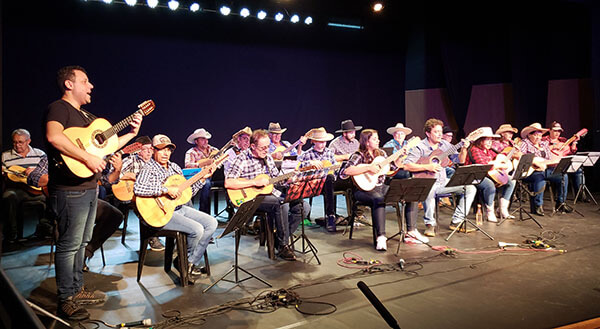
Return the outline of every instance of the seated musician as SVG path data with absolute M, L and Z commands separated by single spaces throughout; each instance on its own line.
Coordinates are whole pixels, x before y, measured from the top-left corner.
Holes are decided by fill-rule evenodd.
M 561 134 L 564 130 L 559 122 L 553 121 L 549 130 L 548 135 L 543 136 L 542 140 L 549 142 L 550 150 L 553 151 L 558 152 L 567 140 L 567 138 L 561 136 Z M 579 191 L 580 187 L 583 182 L 583 170 L 581 166 L 578 170 L 573 173 L 568 174 L 573 177 L 573 180 L 575 191 Z M 569 146 L 565 147 L 565 152 L 561 152 L 561 156 L 568 156 L 577 153 L 577 145 L 579 138 L 576 134 L 575 136 L 576 138 Z M 585 192 L 582 195 L 582 202 L 588 202 Z
M 192 279 L 205 272 L 200 263 L 211 238 L 217 227 L 217 220 L 206 213 L 196 210 L 189 206 L 185 205 L 176 207 L 171 220 L 162 228 L 167 230 L 180 231 L 187 234 L 187 255 L 189 266 L 187 270 Z M 174 199 L 181 196 L 181 192 L 175 187 L 166 187 L 162 185 L 167 178 L 173 175 L 183 175 L 181 168 L 175 163 L 170 161 L 171 154 L 176 147 L 167 136 L 160 134 L 153 137 L 152 142 L 154 149 L 154 154 L 151 160 L 142 168 L 137 177 L 134 187 L 135 196 L 167 196 Z M 203 187 L 202 179 L 191 186 L 193 196 Z M 176 259 L 174 263 L 177 269 L 179 263 Z M 181 250 L 178 257 L 183 257 Z
M 292 145 L 291 143 L 282 139 L 282 134 L 288 129 L 286 128 L 282 129 L 279 123 L 270 122 L 268 128 L 268 135 L 270 139 L 270 143 L 268 152 L 274 159 L 278 160 L 282 160 L 286 154 L 282 154 L 284 150 Z M 302 146 L 307 142 L 307 138 L 302 135 L 300 143 L 297 147 L 290 150 L 288 155 L 295 156 L 301 153 Z
M 99 249 L 112 235 L 122 223 L 124 217 L 121 211 L 103 199 L 98 199 L 94 225 L 92 235 L 89 241 L 85 247 L 85 252 L 83 269 L 84 273 L 88 271 L 87 261 L 93 257 L 95 251 Z M 28 184 L 32 186 L 43 187 L 47 186 L 48 182 L 48 160 L 45 156 L 30 174 L 27 179 Z M 117 154 L 110 158 L 109 162 L 115 169 L 116 176 L 118 177 L 121 166 L 121 156 Z M 100 178 L 105 180 L 112 181 L 117 178 L 113 175 L 112 177 L 104 177 Z
M 446 175 L 445 169 L 436 163 L 417 163 L 419 159 L 428 157 L 434 150 L 447 151 L 453 146 L 450 143 L 442 139 L 443 133 L 443 121 L 432 118 L 426 121 L 424 127 L 424 131 L 427 138 L 415 147 L 410 150 L 408 155 L 404 161 L 404 169 L 414 173 L 423 171 L 434 173 L 436 181 L 424 203 L 424 218 L 426 226 L 425 235 L 430 236 L 435 236 L 436 217 L 434 217 L 435 207 L 435 195 L 446 193 L 459 193 L 466 191 L 466 195 L 461 195 L 451 220 L 450 229 L 454 230 L 456 227 L 467 215 L 476 194 L 476 188 L 472 185 L 467 185 L 465 191 L 462 186 L 445 187 L 449 180 Z M 459 163 L 464 163 L 467 155 L 467 149 L 469 145 L 469 140 L 463 140 L 464 144 L 458 156 Z M 408 203 L 407 206 L 408 217 L 416 217 L 418 209 L 416 203 Z M 473 229 L 467 228 L 466 232 L 473 231 Z M 465 203 L 463 198 L 466 198 L 466 210 Z
M 324 161 L 328 161 L 327 165 L 336 165 L 336 160 L 332 150 L 326 147 L 326 142 L 327 142 L 333 139 L 333 135 L 326 132 L 325 128 L 321 127 L 322 128 L 315 128 L 309 138 L 312 142 L 313 146 L 309 149 L 301 154 L 298 158 L 301 168 L 308 166 L 313 166 L 318 169 L 322 169 L 324 166 Z M 328 232 L 336 232 L 336 222 L 334 196 L 334 185 L 335 177 L 331 172 L 327 177 L 323 187 L 323 192 L 326 218 L 327 216 L 326 228 Z
M 451 162 L 449 166 L 445 167 L 447 179 L 451 178 L 455 171 L 458 163 L 458 154 L 450 154 L 449 158 Z M 453 144 L 454 138 L 454 130 L 449 126 L 444 126 L 443 128 L 443 132 L 442 139 L 451 144 Z
M 154 151 L 152 144 L 152 140 L 147 136 L 139 136 L 134 141 L 142 144 L 140 151 L 127 157 L 123 161 L 119 179 L 126 179 L 135 180 L 141 169 L 143 167 L 152 159 Z M 149 246 L 152 251 L 161 251 L 166 249 L 158 237 L 152 237 L 149 241 Z M 125 211 L 129 211 L 129 206 L 121 208 Z
M 213 136 L 203 128 L 195 130 L 193 134 L 189 135 L 187 139 L 188 143 L 195 146 L 186 151 L 185 156 L 185 168 L 198 168 L 203 167 L 212 163 L 211 155 L 213 155 L 219 150 L 215 147 L 210 145 L 208 140 Z M 205 182 L 199 194 L 199 210 L 210 215 L 210 190 L 212 186 L 212 182 L 210 178 L 205 180 Z
M 11 134 L 13 145 L 12 149 L 2 153 L 2 163 L 3 175 L 5 178 L 5 188 L 2 195 L 2 220 L 4 224 L 4 246 L 8 246 L 15 243 L 17 239 L 17 222 L 18 212 L 21 206 L 24 201 L 36 201 L 45 202 L 45 196 L 41 192 L 30 188 L 23 182 L 14 182 L 9 179 L 7 174 L 8 172 L 20 174 L 25 178 L 32 172 L 40 160 L 46 157 L 46 153 L 41 150 L 30 146 L 31 139 L 28 131 L 24 129 L 16 129 Z
M 252 129 L 247 126 L 240 130 L 233 135 L 232 134 L 233 146 L 225 152 L 228 156 L 223 165 L 225 175 L 227 174 L 236 156 L 242 152 L 248 149 L 250 145 L 250 138 L 252 134 Z
M 226 189 L 262 188 L 269 184 L 269 178 L 277 177 L 280 173 L 275 164 L 273 159 L 268 153 L 270 142 L 269 136 L 267 131 L 261 129 L 253 131 L 250 141 L 250 148 L 240 153 L 235 159 L 229 171 L 226 175 L 225 184 Z M 282 259 L 291 261 L 295 260 L 295 256 L 290 246 L 290 234 L 296 231 L 303 217 L 308 215 L 310 208 L 308 202 L 304 201 L 302 207 L 299 201 L 295 201 L 290 204 L 286 203 L 281 203 L 285 200 L 279 187 L 274 189 L 272 194 L 266 196 L 257 210 L 266 211 L 269 221 L 274 222 L 276 229 L 276 242 L 278 249 L 278 254 Z M 303 207 L 304 213 L 300 213 Z M 263 176 L 264 173 L 269 177 Z
M 504 185 L 496 187 L 494 181 L 487 176 L 475 187 L 482 193 L 485 205 L 486 215 L 487 220 L 491 222 L 498 222 L 494 210 L 495 192 L 499 192 L 501 195 L 499 208 L 500 214 L 503 218 L 514 218 L 508 211 L 511 197 L 515 187 L 515 181 L 511 179 Z M 466 164 L 487 164 L 494 163 L 498 155 L 492 148 L 493 139 L 501 136 L 493 134 L 491 127 L 482 127 L 484 132 L 478 139 L 474 141 L 472 146 L 468 151 L 468 155 L 466 160 Z M 512 166 L 508 159 L 503 162 L 497 161 L 498 163 L 494 165 L 493 169 L 507 170 Z M 498 159 L 499 161 L 502 157 L 502 154 Z
M 516 146 L 513 140 L 513 135 L 518 132 L 518 129 L 511 126 L 511 124 L 503 124 L 496 130 L 495 134 L 500 136 L 500 138 L 493 140 L 492 145 L 492 149 L 496 154 L 503 153 L 507 153 L 507 148 L 511 148 Z M 521 157 L 515 154 L 515 158 Z
M 344 161 L 349 159 L 352 154 L 358 150 L 359 146 L 359 141 L 355 138 L 356 132 L 362 129 L 362 126 L 355 126 L 352 120 L 345 120 L 341 122 L 341 129 L 334 132 L 342 134 L 330 142 L 329 147 L 334 153 L 338 162 Z
M 553 169 L 549 168 L 544 169 L 544 167 L 556 165 L 559 161 L 558 157 L 553 160 L 548 142 L 542 140 L 542 137 L 549 129 L 541 127 L 541 123 L 534 123 L 522 129 L 521 134 L 523 141 L 519 147 L 520 151 L 526 154 L 532 153 L 535 154 L 534 165 L 538 166 L 537 170 L 530 176 L 522 181 L 529 183 L 530 189 L 534 192 L 539 193 L 533 198 L 532 207 L 532 212 L 537 215 L 544 216 L 543 203 L 543 196 L 545 185 L 545 180 L 549 180 L 555 187 L 557 196 L 556 199 L 556 209 L 563 209 L 567 212 L 571 212 L 573 209 L 565 205 L 565 200 L 567 192 L 568 179 L 566 174 L 551 176 Z
M 381 169 L 378 164 L 372 164 L 373 160 L 379 156 L 386 157 L 385 151 L 379 148 L 379 139 L 377 131 L 372 129 L 366 129 L 361 132 L 359 139 L 359 148 L 357 152 L 353 153 L 342 170 L 340 176 L 353 176 L 366 173 L 373 174 L 377 174 Z M 377 236 L 376 243 L 376 250 L 384 251 L 387 250 L 387 239 L 385 235 L 385 205 L 384 198 L 390 186 L 384 184 L 385 179 L 385 175 L 381 175 L 377 178 L 379 185 L 370 191 L 363 191 L 359 189 L 355 189 L 354 196 L 356 200 L 368 204 L 371 208 L 372 221 L 375 228 Z M 395 167 L 400 162 L 398 158 L 397 163 L 393 163 L 391 167 Z M 361 164 L 367 164 L 362 167 Z
M 383 145 L 384 148 L 391 147 L 393 148 L 393 152 L 395 153 L 407 144 L 406 137 L 412 133 L 412 129 L 406 127 L 401 123 L 397 123 L 396 126 L 387 129 L 386 132 L 394 137 Z M 400 169 L 394 176 L 394 178 L 398 179 L 409 178 L 410 174 L 407 170 Z

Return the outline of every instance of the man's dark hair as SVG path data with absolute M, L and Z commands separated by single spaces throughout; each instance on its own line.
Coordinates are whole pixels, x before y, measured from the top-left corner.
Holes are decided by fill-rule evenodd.
M 86 70 L 82 67 L 77 65 L 74 65 L 70 66 L 63 67 L 57 71 L 57 82 L 59 89 L 62 94 L 64 94 L 66 90 L 65 83 L 66 80 L 74 81 L 75 75 L 74 70 L 78 70 L 86 74 L 87 76 L 87 74 Z

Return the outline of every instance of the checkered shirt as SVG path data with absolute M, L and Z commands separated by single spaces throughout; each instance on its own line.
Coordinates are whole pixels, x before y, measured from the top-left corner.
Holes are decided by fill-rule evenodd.
M 137 175 L 141 170 L 147 163 L 147 162 L 142 159 L 138 154 L 133 154 L 123 159 L 123 160 L 121 172 L 119 178 L 120 178 L 126 173 L 131 172 Z
M 246 150 L 237 155 L 226 175 L 226 179 L 238 179 L 236 178 L 252 179 L 261 174 L 266 174 L 271 178 L 279 176 L 279 172 L 272 157 L 268 154 L 264 160 L 253 157 L 250 149 Z
M 533 153 L 537 157 L 543 158 L 549 160 L 550 158 L 550 150 L 549 145 L 547 141 L 540 141 L 539 148 L 533 145 L 533 143 L 527 138 L 520 143 L 519 147 L 520 151 L 525 154 Z
M 298 157 L 298 161 L 301 163 L 300 168 L 303 168 L 310 165 L 309 161 L 314 160 L 322 161 L 329 160 L 332 164 L 336 164 L 336 162 L 333 151 L 329 148 L 325 148 L 323 152 L 318 152 L 312 147 L 304 152 Z
M 218 151 L 218 149 L 210 145 L 208 145 L 208 153 L 205 153 L 198 148 L 194 147 L 186 151 L 185 156 L 185 167 L 188 168 L 194 168 L 198 167 L 198 166 L 197 162 L 210 156 L 210 154 L 214 151 Z
M 336 155 L 342 155 L 351 154 L 357 151 L 359 147 L 359 142 L 356 138 L 353 141 L 349 142 L 341 135 L 336 138 L 330 142 L 329 147 Z
M 140 196 L 160 196 L 167 192 L 167 188 L 163 186 L 163 185 L 167 178 L 173 175 L 183 175 L 181 168 L 175 163 L 169 161 L 168 168 L 165 168 L 153 159 L 151 159 L 141 170 L 138 174 L 134 186 L 134 194 Z M 192 195 L 196 195 L 197 191 L 205 184 L 200 180 L 191 186 L 192 190 Z
M 472 146 L 469 151 L 469 155 L 466 160 L 466 165 L 475 164 L 488 164 L 494 160 L 497 154 L 497 153 L 490 149 L 481 148 L 476 146 Z

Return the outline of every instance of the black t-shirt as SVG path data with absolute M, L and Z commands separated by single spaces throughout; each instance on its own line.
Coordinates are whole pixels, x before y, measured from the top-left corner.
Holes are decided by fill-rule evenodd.
M 49 177 L 49 181 L 48 185 L 50 189 L 69 190 L 76 190 L 93 189 L 97 187 L 97 182 L 101 174 L 95 174 L 88 178 L 81 178 L 73 174 L 64 163 L 60 151 L 55 148 L 46 140 L 46 148 L 48 152 L 49 168 L 48 167 Z M 86 127 L 92 122 L 93 118 L 76 109 L 69 103 L 61 99 L 54 102 L 49 105 L 45 116 L 43 128 L 46 135 L 46 123 L 50 121 L 55 121 L 61 123 L 65 129 L 72 127 Z

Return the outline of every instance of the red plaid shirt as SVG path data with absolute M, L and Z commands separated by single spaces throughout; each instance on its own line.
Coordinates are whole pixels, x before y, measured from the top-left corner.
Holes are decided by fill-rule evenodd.
M 497 153 L 490 149 L 480 148 L 474 145 L 469 149 L 469 155 L 466 160 L 465 164 L 488 164 L 495 159 Z

